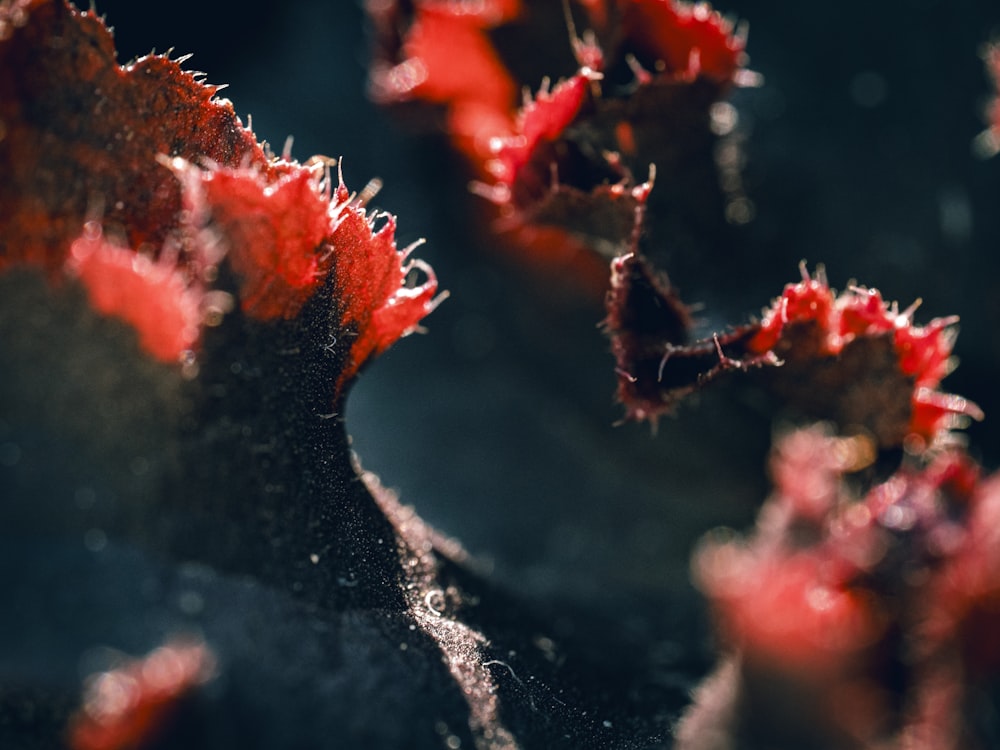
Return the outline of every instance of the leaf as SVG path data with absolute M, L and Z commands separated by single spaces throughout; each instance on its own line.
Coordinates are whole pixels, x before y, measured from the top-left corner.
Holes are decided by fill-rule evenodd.
M 56 280 L 66 269 L 87 289 L 95 309 L 125 320 L 137 330 L 140 342 L 152 356 L 167 362 L 191 357 L 206 322 L 214 323 L 232 307 L 231 294 L 244 311 L 260 319 L 294 317 L 310 297 L 322 291 L 327 274 L 336 278 L 331 292 L 341 300 L 339 328 L 331 335 L 351 344 L 337 382 L 338 393 L 366 361 L 415 328 L 435 304 L 436 282 L 430 269 L 395 250 L 394 218 L 369 216 L 341 182 L 334 188 L 320 162 L 306 166 L 271 158 L 240 123 L 228 101 L 215 98 L 219 87 L 204 84 L 167 57 L 150 55 L 123 67 L 116 63 L 110 34 L 92 12 L 80 13 L 64 3 L 23 0 L 0 9 L 0 24 L 9 32 L 0 44 L 0 69 L 19 73 L 0 77 L 0 118 L 7 128 L 0 144 L 0 164 L 11 177 L 0 186 L 0 268 L 23 264 L 42 266 Z M 221 289 L 216 282 L 223 264 L 240 280 L 236 289 Z M 405 275 L 418 267 L 427 278 L 419 287 L 406 288 Z
M 726 196 L 720 192 L 712 108 L 733 86 L 755 83 L 757 77 L 745 70 L 745 35 L 704 4 L 692 5 L 664 0 L 631 0 L 622 3 L 598 2 L 581 3 L 594 30 L 575 38 L 570 4 L 565 17 L 557 21 L 535 9 L 536 24 L 549 24 L 540 29 L 519 21 L 517 12 L 491 12 L 490 23 L 499 23 L 504 35 L 474 37 L 485 47 L 470 49 L 457 34 L 453 43 L 435 45 L 432 49 L 448 50 L 446 67 L 424 40 L 440 10 L 436 3 L 416 3 L 411 26 L 398 21 L 405 3 L 380 4 L 372 12 L 380 41 L 373 68 L 376 102 L 399 97 L 385 94 L 392 80 L 409 81 L 413 70 L 420 70 L 420 86 L 406 87 L 406 99 L 421 99 L 448 107 L 445 128 L 468 158 L 478 179 L 473 190 L 496 204 L 494 231 L 509 248 L 565 269 L 565 259 L 586 251 L 608 260 L 629 250 L 639 193 L 656 172 L 660 177 L 642 236 L 649 234 L 659 255 L 670 242 L 689 252 L 695 227 L 716 227 L 702 233 L 707 239 L 727 220 L 748 220 L 751 213 L 739 187 L 738 169 L 730 165 Z M 543 38 L 555 49 L 563 49 L 568 24 L 578 71 L 550 88 L 547 78 L 517 112 L 506 93 L 501 95 L 482 83 L 484 60 L 489 59 L 490 79 L 536 88 L 538 81 L 521 79 L 510 70 L 529 68 L 524 59 L 545 58 Z M 484 21 L 475 4 L 448 3 L 448 24 L 463 23 L 464 33 L 481 33 Z M 470 92 L 453 82 L 446 72 L 460 70 Z M 456 114 L 464 110 L 475 127 L 455 125 Z M 386 71 L 386 48 L 390 59 L 402 56 L 407 60 Z M 386 43 L 386 28 L 399 34 Z M 726 208 L 739 200 L 739 212 Z
M 418 261 L 404 262 L 412 247 L 400 253 L 394 244 L 395 218 L 387 214 L 369 214 L 341 180 L 334 188 L 323 166 L 303 167 L 293 163 L 276 163 L 270 174 L 254 169 L 200 168 L 180 159 L 171 165 L 184 187 L 184 203 L 197 228 L 193 245 L 203 258 L 224 254 L 239 280 L 239 298 L 244 311 L 258 320 L 296 318 L 305 303 L 316 294 L 332 294 L 339 319 L 330 332 L 330 346 L 346 347 L 336 342 L 350 342 L 346 361 L 336 379 L 338 394 L 366 362 L 418 327 L 419 322 L 437 306 L 437 281 L 430 267 Z M 406 287 L 406 275 L 417 268 L 427 277 L 420 286 Z
M 64 3 L 41 0 L 17 0 L 0 6 L 0 71 L 0 119 L 5 124 L 0 149 L 0 170 L 5 176 L 0 188 L 0 264 L 35 263 L 57 273 L 87 221 L 97 220 L 114 243 L 157 257 L 175 241 L 180 219 L 180 186 L 168 170 L 154 158 L 159 154 L 190 159 L 206 159 L 218 164 L 266 166 L 268 159 L 250 132 L 242 127 L 229 101 L 214 98 L 220 87 L 200 83 L 198 74 L 186 71 L 165 56 L 148 55 L 121 67 L 115 58 L 111 35 L 93 12 L 81 12 Z
M 689 344 L 668 321 L 676 317 L 672 292 L 662 284 L 635 283 L 645 262 L 634 255 L 615 260 L 606 326 L 611 337 L 619 375 L 619 395 L 629 418 L 655 421 L 660 415 L 672 412 L 683 398 L 727 373 L 760 370 L 755 378 L 806 419 L 830 419 L 847 432 L 860 429 L 872 434 L 882 448 L 900 446 L 910 435 L 930 444 L 966 418 L 982 419 L 981 410 L 971 402 L 936 390 L 950 368 L 956 318 L 935 319 L 923 327 L 912 323 L 913 309 L 900 313 L 897 306 L 885 303 L 877 290 L 853 287 L 836 296 L 821 275 L 792 284 L 766 309 L 760 321 Z M 632 309 L 654 309 L 667 318 L 663 330 L 643 331 Z
M 385 104 L 420 101 L 442 106 L 445 111 L 445 126 L 457 146 L 472 159 L 482 159 L 487 153 L 489 139 L 499 132 L 505 132 L 508 115 L 516 100 L 517 86 L 498 55 L 488 34 L 490 29 L 520 16 L 522 11 L 520 0 L 490 0 L 486 2 L 470 2 L 466 0 L 418 0 L 413 3 L 393 2 L 368 4 L 369 15 L 375 27 L 378 46 L 370 73 L 370 92 L 375 101 Z
M 815 427 L 786 435 L 778 444 L 771 462 L 776 491 L 760 512 L 756 529 L 747 539 L 710 537 L 703 542 L 694 563 L 698 583 L 711 602 L 727 656 L 680 726 L 678 749 L 704 748 L 714 722 L 714 732 L 747 739 L 754 747 L 788 743 L 806 747 L 844 737 L 849 746 L 868 747 L 912 737 L 919 747 L 954 748 L 970 746 L 977 731 L 968 712 L 968 704 L 999 667 L 996 635 L 997 557 L 988 547 L 996 536 L 994 520 L 1000 503 L 997 478 L 983 479 L 979 467 L 958 448 L 910 461 L 885 480 L 872 482 L 862 472 L 875 458 L 875 446 L 866 438 L 836 438 Z

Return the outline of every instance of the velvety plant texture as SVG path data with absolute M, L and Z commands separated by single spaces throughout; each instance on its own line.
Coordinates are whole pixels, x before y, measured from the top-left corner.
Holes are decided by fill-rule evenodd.
M 0 748 L 82 750 L 209 748 L 832 750 L 985 750 L 1000 746 L 1000 439 L 995 423 L 1000 365 L 1000 10 L 987 0 L 913 0 L 892 7 L 665 0 L 300 0 L 258 9 L 237 3 L 0 0 Z

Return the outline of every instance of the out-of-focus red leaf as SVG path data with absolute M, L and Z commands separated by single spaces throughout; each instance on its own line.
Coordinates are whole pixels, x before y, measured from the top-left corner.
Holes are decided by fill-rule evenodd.
M 488 35 L 489 29 L 519 16 L 522 11 L 519 0 L 492 0 L 488 2 L 468 2 L 464 0 L 417 0 L 411 4 L 386 0 L 369 0 L 366 7 L 375 25 L 381 47 L 370 74 L 371 93 L 375 100 L 387 104 L 411 101 L 421 101 L 445 107 L 446 126 L 456 145 L 475 163 L 487 157 L 490 138 L 509 131 L 511 111 L 516 101 L 517 86 L 498 55 Z
M 562 82 L 550 91 L 544 86 L 531 101 L 527 102 L 518 115 L 515 134 L 506 139 L 497 138 L 492 147 L 497 159 L 488 168 L 501 184 L 512 185 L 518 173 L 528 162 L 534 150 L 544 141 L 552 141 L 559 137 L 565 129 L 577 116 L 587 96 L 590 85 L 596 79 L 589 72 L 582 72 Z
M 631 234 L 631 214 L 635 205 L 626 199 L 653 163 L 671 190 L 680 190 L 688 181 L 680 155 L 691 143 L 709 138 L 709 108 L 738 78 L 744 59 L 744 39 L 706 5 L 690 6 L 669 2 L 638 0 L 620 3 L 611 14 L 590 8 L 592 19 L 614 17 L 613 29 L 603 29 L 614 49 L 586 55 L 587 63 L 573 76 L 549 90 L 545 85 L 519 112 L 511 135 L 498 134 L 491 144 L 494 157 L 486 166 L 493 183 L 481 192 L 497 202 L 506 221 L 557 226 L 590 240 L 595 250 L 611 257 L 623 253 Z M 599 212 L 604 217 L 610 200 L 623 220 L 610 223 L 619 230 L 590 231 L 585 217 Z M 632 80 L 626 86 L 605 78 L 605 72 L 625 65 Z M 581 208 L 577 211 L 566 211 L 567 202 Z M 577 52 L 590 44 L 577 40 Z M 606 228 L 608 221 L 594 222 Z
M 481 178 L 474 190 L 496 204 L 495 232 L 503 243 L 545 264 L 589 251 L 609 259 L 630 250 L 637 199 L 634 195 L 657 167 L 663 185 L 653 221 L 667 225 L 717 210 L 721 222 L 724 200 L 713 194 L 719 190 L 713 153 L 710 109 L 733 85 L 746 83 L 754 77 L 745 71 L 745 36 L 705 4 L 690 5 L 668 0 L 630 0 L 583 2 L 583 17 L 593 28 L 566 45 L 566 36 L 573 28 L 574 5 L 567 5 L 565 17 L 546 15 L 552 47 L 575 54 L 579 72 L 549 88 L 548 78 L 519 112 L 514 109 L 506 83 L 536 88 L 538 80 L 518 80 L 501 61 L 537 55 L 538 29 L 530 42 L 519 44 L 516 7 L 490 13 L 486 24 L 477 3 L 404 3 L 400 1 L 370 3 L 378 44 L 372 75 L 374 96 L 378 101 L 419 100 L 448 107 L 444 125 Z M 448 31 L 449 43 L 429 44 L 433 28 L 444 30 L 448 24 L 462 24 L 462 31 Z M 483 29 L 497 20 L 507 23 L 503 40 L 487 35 Z M 528 5 L 519 20 L 538 20 L 537 9 Z M 544 244 L 530 241 L 541 232 L 546 238 Z M 489 86 L 476 82 L 485 77 L 493 79 Z M 699 208 L 688 212 L 686 200 Z M 669 241 L 668 231 L 657 242 Z
M 215 659 L 210 650 L 202 643 L 175 642 L 164 645 L 144 657 L 88 678 L 82 709 L 75 716 L 70 726 L 69 741 L 72 750 L 131 750 L 147 745 L 157 738 L 181 700 L 199 685 L 211 678 L 215 669 Z
M 100 313 L 125 320 L 138 332 L 141 346 L 154 357 L 165 362 L 175 362 L 196 346 L 200 334 L 203 295 L 189 285 L 185 277 L 169 259 L 156 260 L 110 243 L 102 238 L 99 224 L 95 221 L 87 224 L 81 237 L 72 243 L 67 266 L 87 290 L 91 305 Z
M 735 34 L 732 25 L 706 3 L 690 3 L 673 0 L 619 0 L 617 9 L 621 16 L 621 35 L 626 54 L 634 54 L 640 63 L 648 62 L 648 69 L 655 75 L 667 75 L 682 80 L 689 80 L 699 76 L 705 76 L 719 83 L 728 84 L 736 79 L 745 59 L 745 38 L 742 32 Z
M 866 438 L 834 439 L 816 428 L 792 434 L 780 442 L 773 460 L 776 493 L 761 510 L 755 534 L 748 541 L 709 539 L 696 556 L 695 572 L 715 611 L 727 652 L 739 654 L 735 693 L 745 696 L 727 717 L 706 703 L 691 710 L 687 723 L 704 726 L 713 710 L 734 736 L 746 737 L 753 747 L 792 742 L 804 746 L 842 736 L 843 747 L 876 747 L 896 737 L 923 749 L 978 746 L 966 712 L 976 686 L 997 675 L 1000 557 L 996 555 L 997 480 L 980 481 L 979 468 L 959 450 L 928 457 L 924 465 L 908 466 L 856 498 L 842 476 L 865 467 L 875 457 L 875 446 Z M 683 750 L 700 747 L 700 739 L 682 728 Z

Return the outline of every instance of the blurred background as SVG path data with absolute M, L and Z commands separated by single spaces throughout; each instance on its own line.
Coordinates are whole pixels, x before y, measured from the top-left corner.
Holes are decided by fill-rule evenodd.
M 715 526 L 746 527 L 767 491 L 766 457 L 774 425 L 766 408 L 749 395 L 724 387 L 706 394 L 661 423 L 655 435 L 646 424 L 616 425 L 623 411 L 613 400 L 615 377 L 607 340 L 597 327 L 604 314 L 600 301 L 554 275 L 542 276 L 486 248 L 476 198 L 466 190 L 470 172 L 441 136 L 416 132 L 402 118 L 377 108 L 366 99 L 367 33 L 363 9 L 357 1 L 258 3 L 180 1 L 151 5 L 116 0 L 97 0 L 113 27 L 121 61 L 152 51 L 195 54 L 185 67 L 206 71 L 211 83 L 224 83 L 239 115 L 278 153 L 291 135 L 293 155 L 302 161 L 314 154 L 341 157 L 347 186 L 359 190 L 374 176 L 385 184 L 371 205 L 398 215 L 398 245 L 428 239 L 416 253 L 430 263 L 451 296 L 426 322 L 427 334 L 402 341 L 363 374 L 350 399 L 347 420 L 360 461 L 440 530 L 459 539 L 500 582 L 528 598 L 620 617 L 643 639 L 674 629 L 691 601 L 687 562 L 695 540 Z M 905 306 L 922 297 L 917 323 L 956 313 L 963 319 L 956 351 L 962 365 L 943 387 L 979 402 L 988 420 L 967 430 L 972 452 L 993 469 L 1000 464 L 1000 391 L 1000 157 L 984 161 L 971 150 L 992 86 L 980 57 L 981 45 L 1000 34 L 1000 9 L 994 0 L 907 0 L 882 4 L 727 2 L 716 8 L 749 24 L 749 67 L 763 75 L 764 86 L 734 92 L 745 162 L 744 187 L 755 208 L 755 220 L 735 230 L 737 251 L 724 258 L 682 258 L 672 273 L 687 302 L 704 303 L 698 318 L 706 331 L 746 321 L 799 276 L 798 263 L 825 264 L 832 287 L 842 289 L 854 279 Z

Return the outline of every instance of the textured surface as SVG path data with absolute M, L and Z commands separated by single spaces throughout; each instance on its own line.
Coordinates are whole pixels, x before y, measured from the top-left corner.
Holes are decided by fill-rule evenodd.
M 538 284 L 480 252 L 477 199 L 467 196 L 462 166 L 436 141 L 414 141 L 365 103 L 361 12 L 352 4 L 293 4 L 260 16 L 179 2 L 161 10 L 99 4 L 116 27 L 124 58 L 174 46 L 229 89 L 242 114 L 253 112 L 255 130 L 279 145 L 293 133 L 295 154 L 344 154 L 347 182 L 357 186 L 376 174 L 387 184 L 375 203 L 403 216 L 401 246 L 427 235 L 424 250 L 452 297 L 429 321 L 430 335 L 391 352 L 361 378 L 346 414 L 361 460 L 437 526 L 494 563 L 494 577 L 541 607 L 556 607 L 559 632 L 652 661 L 661 705 L 678 701 L 689 683 L 676 687 L 687 657 L 705 633 L 691 623 L 687 575 L 688 547 L 703 531 L 721 522 L 743 526 L 766 493 L 762 465 L 771 425 L 756 403 L 719 392 L 661 425 L 656 439 L 637 426 L 610 427 L 619 417 L 607 344 L 595 329 L 600 307 Z M 862 25 L 853 8 L 776 7 L 746 3 L 725 8 L 753 21 L 748 51 L 768 84 L 737 99 L 748 142 L 747 189 L 757 206 L 755 222 L 740 230 L 737 248 L 719 257 L 673 256 L 671 272 L 689 302 L 705 301 L 719 316 L 699 320 L 705 332 L 757 311 L 803 259 L 825 263 L 838 289 L 853 275 L 905 304 L 920 294 L 926 319 L 956 312 L 964 319 L 956 351 L 964 363 L 946 384 L 994 413 L 997 361 L 997 164 L 971 158 L 968 143 L 984 126 L 978 107 L 991 91 L 976 51 L 997 20 L 991 3 L 919 3 L 899 10 L 870 8 Z M 78 682 L 75 654 L 99 641 L 138 655 L 155 646 L 174 622 L 193 623 L 243 652 L 236 673 L 251 695 L 269 686 L 288 687 L 289 702 L 257 700 L 253 721 L 241 710 L 243 737 L 269 744 L 268 716 L 308 733 L 338 726 L 384 733 L 386 746 L 401 742 L 364 697 L 403 691 L 417 713 L 425 685 L 455 685 L 441 668 L 412 668 L 412 681 L 376 680 L 354 661 L 345 684 L 325 682 L 305 700 L 318 658 L 308 628 L 319 627 L 283 594 L 237 579 L 196 588 L 198 569 L 161 573 L 158 563 L 90 551 L 101 540 L 84 508 L 148 488 L 174 459 L 152 449 L 165 425 L 150 392 L 172 400 L 175 384 L 113 371 L 81 381 L 97 360 L 134 358 L 122 326 L 106 354 L 85 343 L 96 328 L 116 325 L 84 315 L 81 301 L 64 300 L 63 338 L 53 338 L 44 288 L 36 283 L 3 298 L 35 322 L 4 329 L 3 344 L 35 336 L 38 378 L 1 378 L 40 407 L 5 399 L 0 439 L 4 487 L 51 497 L 56 508 L 32 507 L 23 521 L 61 527 L 64 546 L 29 541 L 9 546 L 1 570 L 21 571 L 29 560 L 34 577 L 6 576 L 19 603 L 10 641 L 35 646 L 4 662 L 20 673 L 55 671 L 55 653 L 64 655 L 62 681 Z M 414 741 L 440 747 L 451 733 L 470 744 L 457 690 L 442 725 L 425 726 Z M 232 605 L 232 620 L 190 614 L 190 591 Z M 355 657 L 375 626 L 359 615 L 337 631 Z M 1000 453 L 992 420 L 971 431 L 972 445 L 994 465 Z M 96 379 L 115 396 L 114 416 L 80 409 Z M 75 707 L 75 694 L 56 694 L 49 706 Z M 57 614 L 86 631 L 69 640 Z M 217 373 L 223 383 L 256 378 L 252 373 Z M 36 727 L 44 722 L 25 713 L 9 720 Z M 247 423 L 222 421 L 219 430 L 239 432 Z M 101 617 L 124 611 L 146 613 L 127 619 Z M 110 467 L 80 480 L 101 459 Z M 397 647 L 372 658 L 400 659 Z M 24 682 L 23 696 L 40 692 Z

